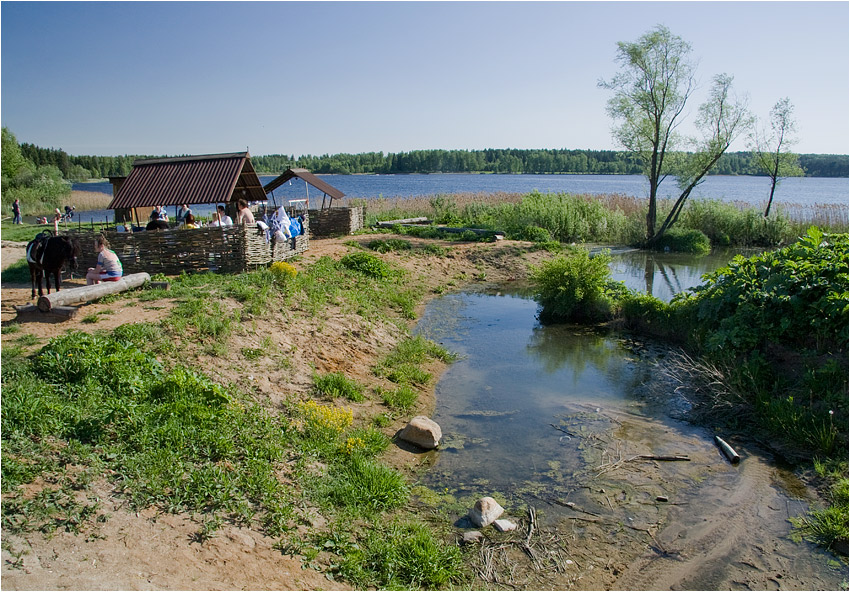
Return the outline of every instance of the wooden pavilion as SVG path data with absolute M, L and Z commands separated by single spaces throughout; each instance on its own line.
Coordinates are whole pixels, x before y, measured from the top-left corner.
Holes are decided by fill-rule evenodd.
M 233 153 L 136 160 L 128 177 L 121 182 L 120 188 L 108 207 L 115 211 L 115 222 L 146 222 L 150 213 L 155 206 L 178 206 L 182 204 L 225 204 L 229 216 L 235 217 L 236 203 L 241 197 L 249 201 L 266 201 L 266 193 L 253 166 L 248 152 Z
M 224 204 L 229 216 L 236 218 L 236 203 L 240 198 L 250 202 L 265 202 L 266 195 L 247 152 L 136 160 L 128 177 L 120 182 L 118 191 L 108 207 L 115 211 L 116 230 L 108 232 L 108 239 L 121 260 L 125 273 L 139 272 L 177 274 L 183 271 L 199 271 L 240 272 L 290 258 L 306 250 L 308 245 L 309 217 L 305 211 L 302 234 L 287 240 L 277 240 L 256 226 L 207 227 L 189 230 L 174 228 L 164 230 L 133 232 L 125 232 L 123 222 L 134 222 L 140 227 L 155 206 L 177 206 L 181 204 Z

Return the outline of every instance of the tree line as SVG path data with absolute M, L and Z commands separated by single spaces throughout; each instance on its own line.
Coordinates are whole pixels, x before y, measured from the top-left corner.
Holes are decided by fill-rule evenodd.
M 257 172 L 278 174 L 289 168 L 304 168 L 319 174 L 384 174 L 429 173 L 622 174 L 642 174 L 641 165 L 633 155 L 627 152 L 610 150 L 521 149 L 445 150 L 435 149 L 393 153 L 373 152 L 355 154 L 293 155 L 263 155 L 250 157 Z M 157 158 L 163 155 L 86 156 L 73 156 L 60 149 L 44 148 L 23 142 L 20 146 L 22 155 L 37 166 L 56 166 L 66 179 L 73 181 L 128 175 L 135 160 L 139 158 Z M 848 177 L 850 162 L 847 155 L 803 154 L 799 159 L 806 176 L 819 177 Z M 751 152 L 724 153 L 711 174 L 730 175 L 761 175 Z

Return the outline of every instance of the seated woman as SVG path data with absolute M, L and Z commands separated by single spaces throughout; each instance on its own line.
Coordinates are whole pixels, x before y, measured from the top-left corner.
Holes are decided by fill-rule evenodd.
M 89 268 L 86 277 L 87 285 L 97 284 L 103 281 L 117 281 L 123 276 L 123 267 L 116 253 L 108 248 L 109 244 L 106 238 L 102 234 L 95 239 L 94 245 L 95 250 L 98 254 L 96 268 Z
M 184 217 L 184 221 L 180 228 L 187 229 L 196 229 L 200 227 L 196 222 L 194 215 L 190 212 Z

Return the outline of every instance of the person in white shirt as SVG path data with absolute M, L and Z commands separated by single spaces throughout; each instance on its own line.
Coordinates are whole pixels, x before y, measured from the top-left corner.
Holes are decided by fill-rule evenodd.
M 221 226 L 232 226 L 233 222 L 231 218 L 225 213 L 225 209 L 223 205 L 219 205 L 216 210 L 213 211 L 212 220 L 208 226 L 216 227 Z
M 218 212 L 221 222 L 221 226 L 232 226 L 233 222 L 232 218 L 225 213 L 225 207 L 222 205 L 218 205 L 217 208 Z

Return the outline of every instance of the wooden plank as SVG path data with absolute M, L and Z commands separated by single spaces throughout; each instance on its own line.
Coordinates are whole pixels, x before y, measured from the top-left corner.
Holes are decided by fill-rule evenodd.
M 15 305 L 14 308 L 18 315 L 31 315 L 35 314 L 42 315 L 48 314 L 68 319 L 75 317 L 79 310 L 78 307 L 68 306 L 54 306 L 48 313 L 42 312 L 36 305 L 30 304 L 25 305 Z

